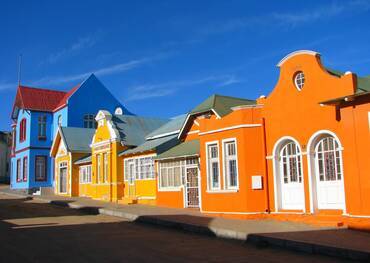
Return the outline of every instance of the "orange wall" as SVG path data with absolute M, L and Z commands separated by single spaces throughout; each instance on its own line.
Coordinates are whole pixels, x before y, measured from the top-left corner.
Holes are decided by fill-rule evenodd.
M 344 184 L 345 188 L 347 213 L 356 214 L 370 214 L 370 206 L 367 205 L 370 200 L 369 190 L 370 184 L 369 150 L 370 146 L 368 113 L 370 105 L 368 97 L 364 99 L 363 104 L 353 107 L 349 105 L 345 107 L 338 107 L 327 105 L 320 105 L 320 102 L 352 94 L 355 90 L 356 76 L 351 73 L 338 77 L 331 75 L 324 69 L 318 56 L 300 54 L 291 57 L 280 66 L 280 77 L 273 91 L 267 98 L 258 100 L 258 104 L 263 104 L 263 114 L 266 124 L 266 137 L 267 155 L 272 157 L 275 143 L 284 136 L 291 136 L 299 142 L 303 153 L 310 152 L 307 146 L 312 135 L 321 130 L 328 130 L 336 134 L 344 148 L 343 153 Z M 306 212 L 310 212 L 309 173 L 307 154 L 302 156 Z M 272 159 L 268 163 L 269 181 L 271 185 L 269 193 L 270 205 L 274 211 L 274 190 L 273 186 L 274 178 Z M 304 88 L 300 92 L 295 87 L 293 79 L 296 71 L 303 71 L 306 77 Z

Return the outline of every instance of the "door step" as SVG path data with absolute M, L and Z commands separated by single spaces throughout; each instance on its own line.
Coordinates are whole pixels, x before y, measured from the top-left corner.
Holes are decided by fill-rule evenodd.
M 129 205 L 132 204 L 137 204 L 138 202 L 138 201 L 137 197 L 124 197 L 120 200 L 118 200 L 118 203 L 121 204 Z

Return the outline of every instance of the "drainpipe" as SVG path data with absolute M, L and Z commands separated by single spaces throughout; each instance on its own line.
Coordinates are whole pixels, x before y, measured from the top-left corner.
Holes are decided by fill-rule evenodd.
M 265 118 L 262 118 L 262 122 L 263 140 L 263 152 L 264 166 L 264 170 L 266 185 L 266 203 L 267 201 L 266 208 L 267 206 L 266 212 L 270 213 L 271 212 L 270 207 L 269 189 L 268 174 L 268 160 L 266 159 L 267 153 L 266 137 Z

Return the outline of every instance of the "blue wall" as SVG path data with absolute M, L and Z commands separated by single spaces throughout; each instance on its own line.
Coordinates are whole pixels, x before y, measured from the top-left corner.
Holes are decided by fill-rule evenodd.
M 61 116 L 62 116 L 62 121 L 61 126 L 68 126 L 68 107 L 66 106 L 53 114 L 53 132 L 52 130 L 53 136 L 53 140 L 58 129 L 58 117 Z

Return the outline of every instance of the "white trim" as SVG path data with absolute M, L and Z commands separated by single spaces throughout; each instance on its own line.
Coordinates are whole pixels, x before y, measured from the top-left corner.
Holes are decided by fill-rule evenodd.
M 174 131 L 173 131 L 165 133 L 159 134 L 154 136 L 146 137 L 146 140 L 150 140 L 164 137 L 172 135 L 174 135 L 180 132 L 180 130 L 176 130 Z
M 284 212 L 286 211 L 282 212 L 284 211 L 278 211 L 274 212 L 271 212 L 271 214 L 291 214 L 298 215 L 302 215 L 306 214 L 306 213 L 302 211 L 303 212 L 295 212 L 291 211 L 293 212 L 288 211 Z
M 300 167 L 301 165 L 302 180 L 301 185 L 302 183 L 303 205 L 303 213 L 306 213 L 306 201 L 305 203 L 306 196 L 304 190 L 304 182 L 303 159 L 301 146 L 299 142 L 294 138 L 290 136 L 283 136 L 274 144 L 273 151 L 273 166 L 274 188 L 274 197 L 275 213 L 277 213 L 278 212 L 280 208 L 279 201 L 281 202 L 281 189 L 278 189 L 278 184 L 277 177 L 279 174 L 279 180 L 281 175 L 280 172 L 280 165 L 278 165 L 279 161 L 277 159 L 279 156 L 278 151 L 284 141 L 292 140 L 297 146 L 300 152 L 301 158 L 301 162 Z M 279 185 L 281 184 L 279 181 Z
M 216 119 L 221 119 L 221 117 L 212 107 L 211 111 L 216 115 Z
M 226 189 L 222 189 L 220 190 L 206 190 L 207 193 L 211 194 L 226 193 L 235 193 L 239 192 L 239 189 L 232 189 L 228 190 Z
M 196 119 L 194 119 L 194 123 L 199 127 L 200 125 Z
M 308 173 L 309 181 L 308 179 L 309 185 L 310 209 L 311 213 L 314 213 L 315 207 L 314 209 L 313 190 L 313 182 L 312 178 L 314 175 L 312 170 L 316 164 L 313 162 L 313 158 L 314 150 L 310 149 L 314 149 L 314 145 L 313 145 L 315 141 L 319 136 L 323 134 L 327 134 L 334 137 L 337 142 L 339 147 L 338 149 L 341 151 L 345 150 L 342 146 L 341 142 L 338 137 L 335 133 L 329 130 L 319 130 L 312 135 L 309 140 L 306 147 L 307 151 L 307 161 Z M 344 187 L 345 182 L 343 162 L 343 156 L 341 153 L 340 163 L 342 170 L 343 191 L 344 197 L 344 201 L 343 214 L 346 214 L 346 202 L 345 185 Z
M 304 54 L 316 56 L 318 55 L 319 56 L 321 55 L 317 52 L 309 50 L 299 50 L 297 51 L 292 52 L 287 55 L 282 59 L 281 59 L 277 65 L 277 67 L 281 67 L 282 65 L 283 64 L 289 59 L 294 56 Z
M 202 195 L 201 178 L 201 172 L 200 168 L 201 164 L 201 160 L 199 156 L 198 158 L 198 194 L 199 208 L 201 212 L 202 210 Z
M 221 178 L 220 159 L 220 151 L 219 142 L 218 140 L 216 141 L 210 141 L 205 143 L 206 147 L 206 172 L 207 184 L 207 188 L 205 188 L 209 191 L 216 191 L 221 190 Z M 215 144 L 217 145 L 218 159 L 218 164 L 219 182 L 219 187 L 215 188 L 211 187 L 211 185 L 209 179 L 209 153 L 208 149 L 209 145 L 213 145 Z
M 246 109 L 255 108 L 261 108 L 265 105 L 259 104 L 256 104 L 252 105 L 241 105 L 233 107 L 230 108 L 234 111 Z
M 197 134 L 201 131 L 199 130 L 193 130 L 195 131 L 190 131 L 186 134 L 188 135 L 195 134 Z
M 180 192 L 182 188 L 183 189 L 184 188 L 182 184 L 181 186 L 177 187 L 172 187 L 158 188 L 158 192 Z
M 225 131 L 236 129 L 243 128 L 262 127 L 261 126 L 263 125 L 259 124 L 243 124 L 239 125 L 231 126 L 219 129 L 207 131 L 205 132 L 200 132 L 199 135 L 204 135 L 214 133 Z
M 230 214 L 241 215 L 248 215 L 267 214 L 267 212 L 224 212 L 212 211 L 208 211 L 200 209 L 201 213 L 218 214 L 228 214 L 232 215 Z
M 221 141 L 222 145 L 222 156 L 223 178 L 223 185 L 224 191 L 236 191 L 234 190 L 238 191 L 239 189 L 239 176 L 238 157 L 238 152 L 237 141 L 236 137 L 232 137 L 234 138 L 228 138 L 224 139 Z M 226 162 L 225 164 L 226 158 L 226 154 L 225 143 L 229 143 L 227 142 L 233 142 L 235 143 L 235 147 L 236 165 L 237 181 L 237 185 L 234 187 L 229 187 L 227 181 L 228 183 L 227 177 Z
M 191 115 L 192 114 L 188 114 L 186 118 L 184 123 L 183 124 L 177 137 L 179 140 L 181 137 L 181 136 L 183 133 L 189 119 Z
M 136 198 L 139 200 L 155 200 L 156 198 L 157 197 L 149 196 L 140 196 Z
M 195 154 L 191 155 L 186 155 L 173 157 L 161 158 L 160 159 L 156 158 L 155 160 L 158 161 L 169 160 L 182 159 L 186 158 L 195 157 L 199 156 L 199 154 Z
M 370 218 L 370 215 L 354 215 L 348 214 L 344 214 L 342 215 L 346 217 L 357 218 Z

